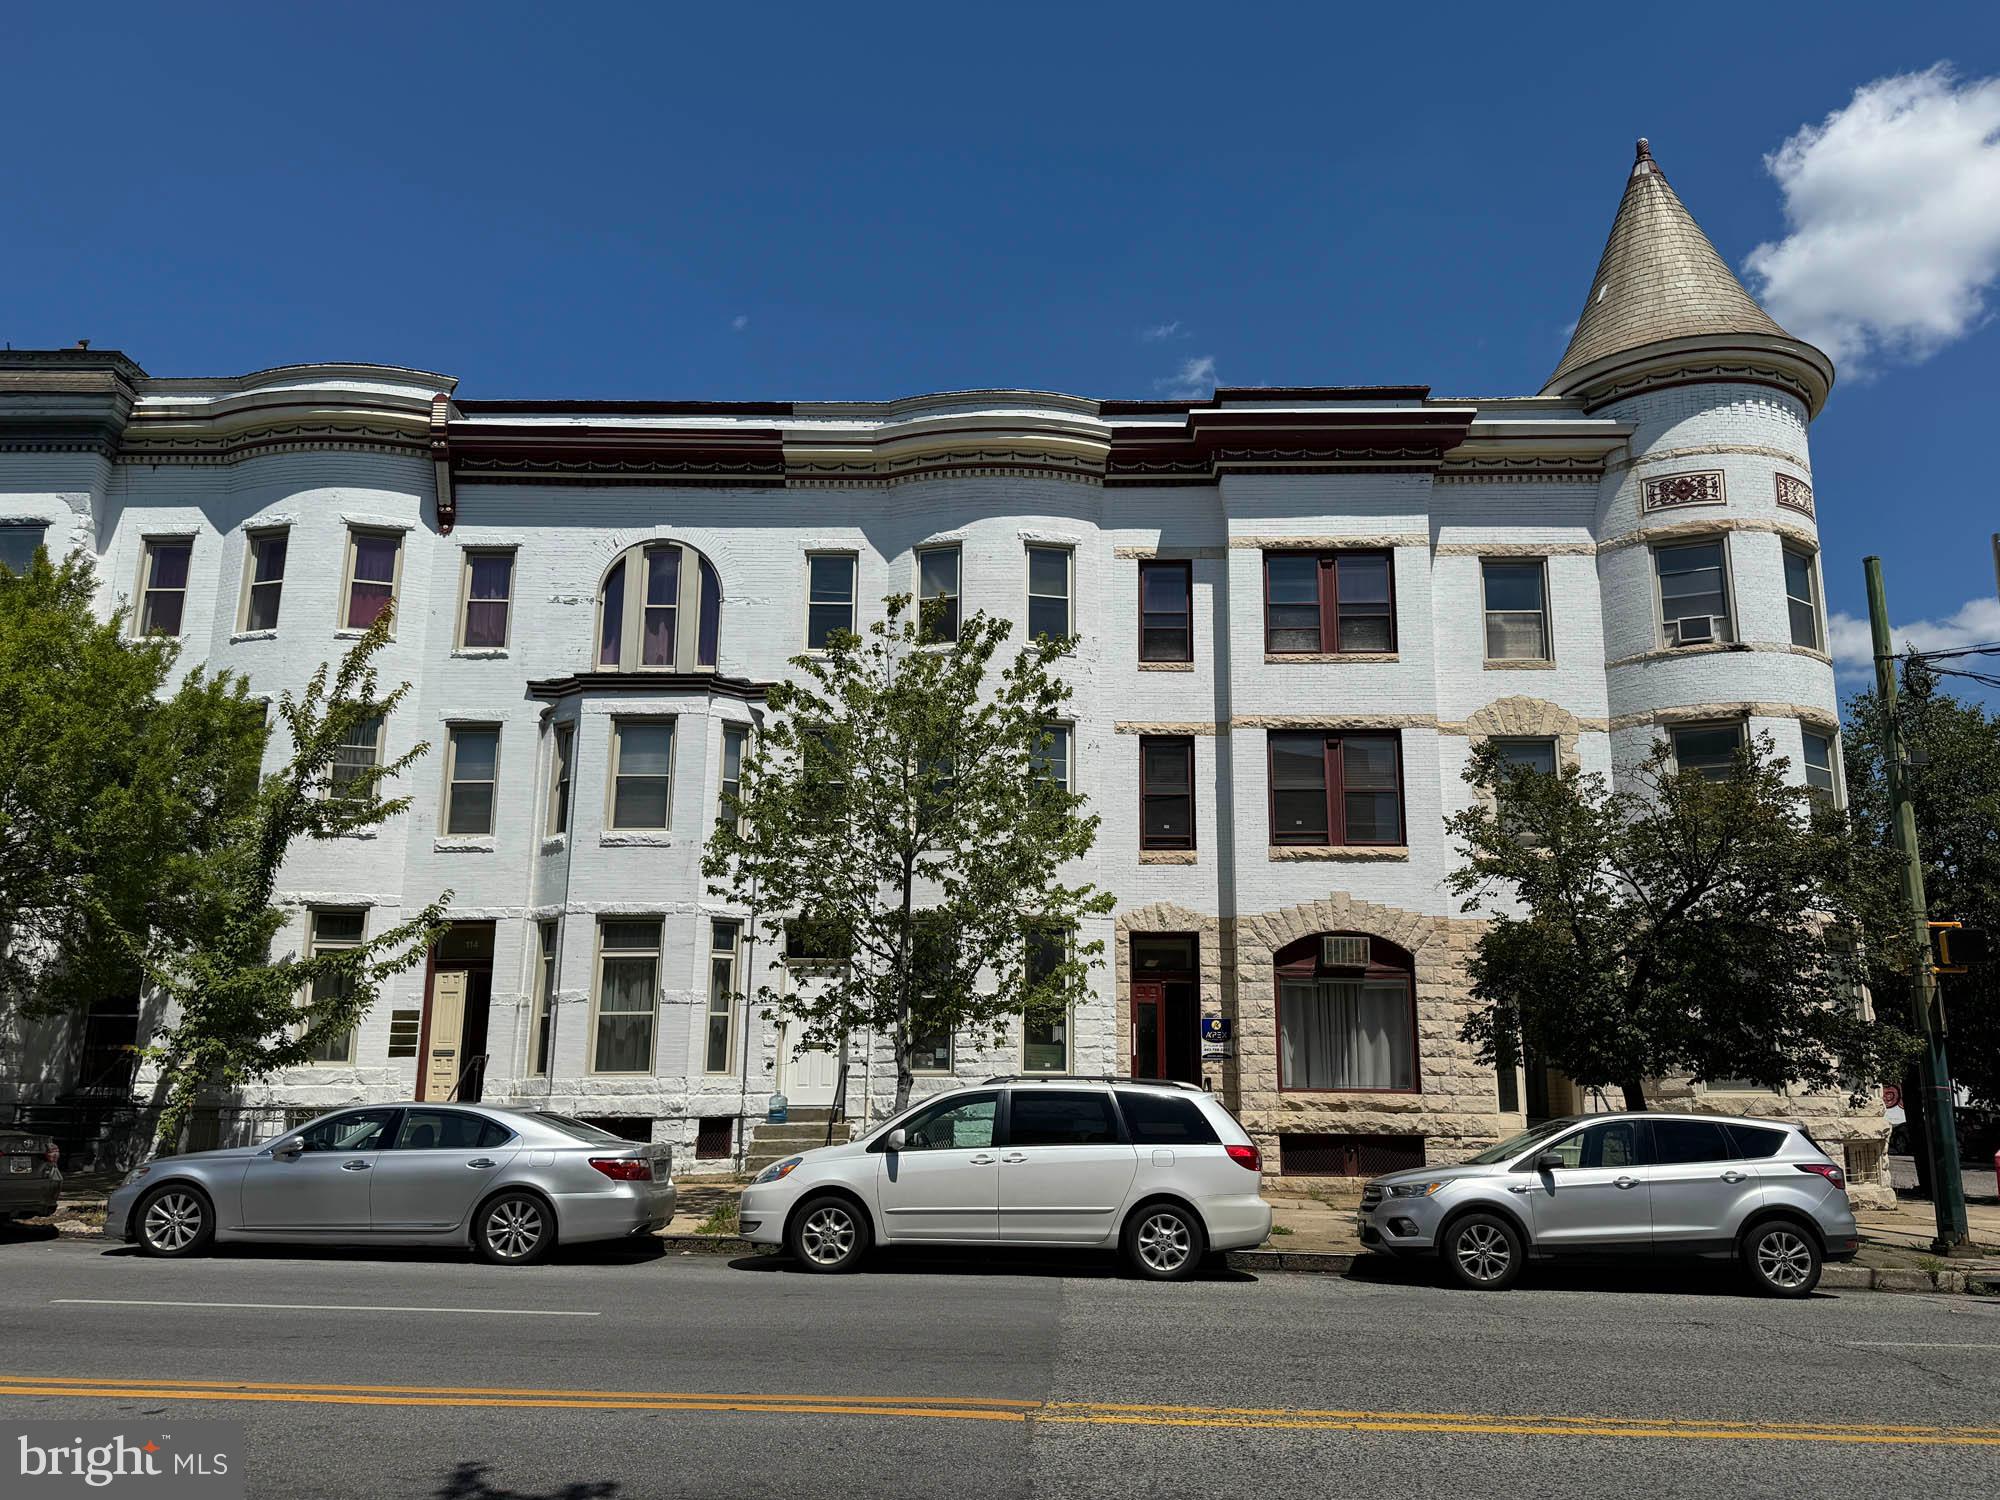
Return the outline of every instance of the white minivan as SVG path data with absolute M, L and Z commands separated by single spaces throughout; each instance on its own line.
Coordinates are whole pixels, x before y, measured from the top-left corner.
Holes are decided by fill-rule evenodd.
M 1260 1245 L 1270 1233 L 1271 1209 L 1260 1197 L 1261 1156 L 1241 1126 L 1213 1096 L 1190 1085 L 1129 1080 L 1007 1076 L 931 1097 L 854 1141 L 809 1151 L 772 1164 L 743 1192 L 739 1231 L 753 1243 L 785 1246 L 803 1268 L 823 1272 L 851 1270 L 874 1244 L 930 1244 L 1119 1247 L 1133 1272 L 1149 1279 L 1174 1280 L 1192 1275 L 1207 1254 Z

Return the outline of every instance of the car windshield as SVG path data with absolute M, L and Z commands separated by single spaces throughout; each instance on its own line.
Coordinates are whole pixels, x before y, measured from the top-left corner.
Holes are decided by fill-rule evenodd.
M 624 1138 L 582 1120 L 550 1112 L 536 1112 L 534 1118 L 551 1128 L 582 1142 L 590 1143 L 607 1142 L 617 1142 L 621 1144 L 633 1144 Z
M 1527 1151 L 1534 1145 L 1555 1135 L 1577 1123 L 1577 1117 L 1567 1117 L 1548 1121 L 1517 1134 L 1468 1159 L 1468 1164 L 1488 1165 L 1506 1162 Z

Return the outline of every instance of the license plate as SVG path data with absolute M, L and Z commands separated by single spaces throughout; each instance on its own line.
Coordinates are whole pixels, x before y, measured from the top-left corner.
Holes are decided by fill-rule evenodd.
M 26 1175 L 32 1170 L 32 1159 L 24 1157 L 9 1157 L 9 1164 L 10 1172 L 17 1175 Z

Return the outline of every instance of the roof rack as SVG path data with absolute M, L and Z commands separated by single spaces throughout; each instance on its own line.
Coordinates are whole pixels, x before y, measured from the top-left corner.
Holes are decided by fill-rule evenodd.
M 1027 1082 L 1045 1083 L 1088 1082 L 1105 1084 L 1172 1087 L 1197 1092 L 1207 1092 L 1201 1085 L 1180 1080 L 1148 1079 L 1119 1075 L 1035 1074 L 1006 1074 L 992 1076 L 983 1080 L 982 1086 Z

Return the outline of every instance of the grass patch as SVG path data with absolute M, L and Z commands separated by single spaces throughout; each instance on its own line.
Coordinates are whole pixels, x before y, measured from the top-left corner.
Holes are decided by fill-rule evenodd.
M 735 1235 L 739 1232 L 738 1213 L 738 1204 L 734 1199 L 717 1205 L 696 1227 L 695 1233 L 719 1235 Z
M 1270 1231 L 1271 1237 L 1286 1236 L 1290 1236 L 1294 1234 L 1294 1230 L 1288 1226 L 1280 1225 L 1273 1225 Z

